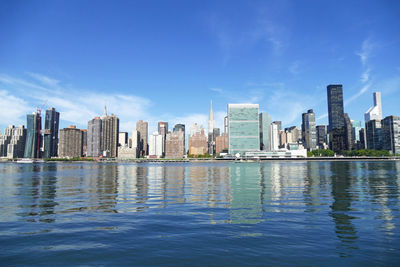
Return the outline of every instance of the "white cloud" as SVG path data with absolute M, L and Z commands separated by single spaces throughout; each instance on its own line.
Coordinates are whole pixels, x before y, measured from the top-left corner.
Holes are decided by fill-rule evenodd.
M 362 65 L 366 65 L 371 56 L 372 52 L 373 49 L 375 45 L 372 43 L 370 39 L 365 39 L 362 44 L 361 46 L 361 50 L 356 52 L 356 53 L 360 58 Z
M 361 82 L 364 83 L 368 82 L 370 78 L 370 70 L 371 72 L 370 68 L 368 68 L 362 73 L 361 78 Z
M 371 84 L 367 84 L 365 85 L 355 94 L 349 98 L 344 102 L 344 106 L 348 105 L 350 103 L 359 97 L 363 94 L 368 91 L 368 90 L 371 86 Z
M 25 115 L 32 112 L 30 105 L 23 99 L 10 94 L 7 90 L 0 90 L 0 114 L 3 114 L 0 117 L 0 125 L 6 126 L 10 124 L 21 125 L 25 124 Z
M 27 74 L 36 80 L 40 82 L 46 86 L 56 87 L 59 83 L 59 81 L 55 79 L 53 79 L 41 74 L 29 72 L 27 72 Z

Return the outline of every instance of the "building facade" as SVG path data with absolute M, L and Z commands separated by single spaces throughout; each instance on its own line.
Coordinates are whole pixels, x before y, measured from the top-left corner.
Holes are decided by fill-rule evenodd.
M 229 149 L 229 154 L 234 155 L 238 154 L 242 155 L 246 152 L 255 151 L 259 151 L 260 149 L 259 119 L 259 104 L 228 104 L 228 126 L 229 138 L 228 142 L 229 144 L 228 151 Z
M 218 154 L 226 150 L 227 151 L 229 146 L 228 139 L 228 134 L 226 133 L 222 133 L 220 137 L 219 135 L 216 139 L 216 154 Z
M 138 144 L 139 150 L 139 156 L 142 157 L 146 157 L 144 156 L 148 155 L 148 122 L 145 122 L 141 120 L 139 120 L 136 124 L 136 129 L 139 133 L 140 139 Z
M 260 150 L 265 151 L 271 151 L 271 129 L 272 117 L 268 114 L 269 113 L 263 112 L 259 114 L 259 122 L 260 142 Z
M 327 129 L 326 125 L 318 125 L 317 127 L 316 125 L 317 139 L 317 147 L 320 149 L 325 149 L 327 146 Z
M 193 135 L 189 137 L 189 155 L 197 156 L 200 155 L 205 155 L 207 152 L 208 154 L 207 138 L 205 134 L 204 129 L 201 129 L 201 132 L 197 132 Z
M 40 158 L 40 149 L 42 141 L 41 128 L 41 117 L 39 113 L 34 112 L 33 114 L 28 114 L 27 117 L 27 133 L 25 145 L 24 157 L 27 158 Z
M 166 148 L 165 155 L 166 158 L 183 158 L 185 154 L 185 144 L 184 133 L 183 131 L 179 129 L 178 131 L 175 131 L 171 133 L 168 133 L 166 138 L 165 145 Z
M 149 142 L 149 157 L 152 158 L 160 158 L 163 156 L 164 152 L 164 136 L 160 134 L 157 131 L 150 135 Z
M 329 126 L 328 125 L 329 141 L 329 145 L 330 149 L 337 153 L 347 149 L 346 148 L 346 133 L 344 115 L 343 94 L 343 90 L 342 85 L 338 84 L 339 85 L 328 85 L 327 88 L 328 110 Z
M 373 94 L 373 98 L 374 106 L 368 109 L 368 111 L 364 113 L 365 122 L 367 122 L 371 120 L 382 120 L 382 112 L 381 97 L 381 93 L 379 92 L 374 92 Z
M 381 149 L 383 148 L 382 135 L 382 121 L 380 120 L 371 120 L 365 123 L 366 147 L 368 149 L 382 150 Z
M 23 125 L 20 126 L 16 128 L 13 128 L 11 139 L 8 145 L 7 152 L 7 158 L 12 159 L 18 158 L 22 158 L 24 157 L 24 153 L 26 137 L 27 132 Z
M 101 144 L 101 148 L 103 155 L 104 156 L 108 157 L 115 158 L 118 156 L 118 152 L 119 130 L 119 118 L 117 117 L 113 114 L 112 113 L 109 117 L 108 115 L 102 117 L 102 129 Z
M 315 119 L 315 114 L 312 109 L 311 109 L 306 112 L 302 114 L 302 135 L 304 147 L 309 151 L 313 150 L 317 148 L 317 135 Z
M 400 154 L 400 117 L 396 116 L 387 116 L 389 117 L 385 117 L 382 121 L 382 133 L 383 149 L 390 151 L 393 154 Z
M 102 155 L 101 145 L 102 137 L 101 139 L 102 133 L 102 121 L 100 117 L 96 117 L 88 122 L 87 137 L 87 156 L 90 157 L 98 157 Z
M 55 108 L 48 108 L 50 109 L 46 110 L 45 117 L 44 138 L 43 136 L 44 142 L 44 158 L 47 158 L 56 157 L 58 152 L 58 148 L 59 138 L 58 140 L 59 123 L 60 113 L 55 110 Z
M 69 128 L 65 128 L 60 130 L 59 150 L 58 153 L 59 157 L 64 158 L 74 158 L 81 157 L 82 155 L 83 150 L 82 141 L 82 131 L 74 126 L 70 126 Z

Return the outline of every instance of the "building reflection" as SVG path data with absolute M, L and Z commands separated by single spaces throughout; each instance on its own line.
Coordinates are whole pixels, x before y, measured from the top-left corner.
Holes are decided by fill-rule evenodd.
M 392 211 L 394 207 L 399 207 L 399 189 L 398 185 L 399 181 L 399 162 L 389 161 L 383 162 L 363 162 L 359 169 L 363 169 L 369 173 L 366 183 L 368 185 L 364 187 L 367 191 L 366 194 L 370 195 L 372 199 L 372 203 L 380 206 L 379 208 L 380 214 L 374 217 L 374 221 L 382 222 L 380 227 L 387 235 L 393 235 L 396 227 L 395 219 L 396 217 L 395 212 Z
M 255 224 L 263 221 L 262 216 L 263 216 L 262 205 L 260 195 L 261 191 L 260 182 L 261 177 L 259 164 L 247 163 L 233 163 L 229 166 L 230 178 L 230 190 L 231 194 L 230 211 L 230 222 L 234 224 Z
M 353 250 L 358 249 L 357 241 L 358 237 L 356 228 L 353 222 L 356 218 L 350 215 L 352 208 L 351 206 L 354 196 L 352 185 L 356 179 L 355 178 L 352 173 L 352 169 L 355 166 L 348 162 L 338 162 L 334 161 L 330 163 L 331 173 L 331 192 L 333 200 L 331 207 L 331 216 L 335 225 L 335 230 L 337 238 L 340 240 L 339 251 L 340 256 L 343 257 L 351 256 L 354 254 Z

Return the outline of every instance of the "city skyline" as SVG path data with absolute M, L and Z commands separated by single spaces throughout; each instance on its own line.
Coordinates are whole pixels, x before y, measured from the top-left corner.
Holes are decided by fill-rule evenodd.
M 232 3 L 224 2 L 184 3 L 175 1 L 155 4 L 118 2 L 109 13 L 108 3 L 44 1 L 40 3 L 11 1 L 0 3 L 1 29 L 0 68 L 0 128 L 4 129 L 10 124 L 25 124 L 26 114 L 33 112 L 47 102 L 46 107 L 56 107 L 60 114 L 60 129 L 73 124 L 85 129 L 88 120 L 100 115 L 105 104 L 121 121 L 121 131 L 131 132 L 139 119 L 149 122 L 149 133 L 157 131 L 157 121 L 167 121 L 172 125 L 182 123 L 188 126 L 196 122 L 206 128 L 208 121 L 209 104 L 212 99 L 216 128 L 222 129 L 228 103 L 260 103 L 260 112 L 268 112 L 274 121 L 282 121 L 282 127 L 301 126 L 301 114 L 310 109 L 314 110 L 317 124 L 328 124 L 327 111 L 326 84 L 342 84 L 345 109 L 351 119 L 362 122 L 364 114 L 371 106 L 371 96 L 374 91 L 382 92 L 383 117 L 399 114 L 397 101 L 400 96 L 400 69 L 398 47 L 400 37 L 396 34 L 399 23 L 396 13 L 400 8 L 398 3 L 362 2 L 335 4 L 312 1 L 305 7 L 295 1 L 241 2 Z M 90 15 L 79 11 L 91 8 Z

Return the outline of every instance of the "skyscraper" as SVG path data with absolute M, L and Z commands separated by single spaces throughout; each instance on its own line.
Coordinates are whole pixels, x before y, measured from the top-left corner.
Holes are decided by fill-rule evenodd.
M 259 104 L 228 104 L 228 121 L 229 143 L 229 154 L 234 155 L 238 154 L 243 155 L 247 152 L 258 151 L 260 150 L 259 118 Z
M 268 114 L 269 113 L 263 112 L 259 114 L 260 142 L 260 150 L 267 151 L 271 151 L 271 129 L 272 117 Z
M 349 150 L 353 150 L 354 146 L 353 131 L 352 123 L 351 122 L 350 118 L 347 113 L 344 113 L 345 123 L 345 149 L 351 151 Z
M 366 147 L 369 149 L 381 150 L 383 148 L 382 139 L 382 121 L 380 120 L 371 120 L 365 123 Z
M 371 120 L 382 120 L 382 112 L 381 97 L 381 93 L 379 92 L 374 92 L 373 95 L 374 106 L 368 109 L 368 111 L 364 113 L 365 121 L 366 122 L 367 122 Z
M 164 136 L 157 131 L 150 135 L 149 142 L 149 157 L 152 158 L 159 158 L 163 156 L 164 146 L 164 140 L 165 142 Z
M 60 114 L 54 109 L 56 108 L 50 108 L 46 110 L 45 119 L 44 140 L 44 158 L 49 158 L 57 156 L 58 152 L 58 144 L 59 118 Z
M 141 157 L 146 157 L 144 156 L 148 155 L 148 122 L 145 122 L 141 120 L 139 120 L 136 124 L 136 129 L 139 133 L 140 137 L 139 146 L 139 156 Z
M 279 134 L 279 122 L 273 122 L 271 125 L 271 151 L 277 151 L 279 148 L 280 143 Z
M 23 125 L 13 129 L 13 131 L 11 139 L 7 149 L 7 158 L 11 159 L 18 158 L 22 158 L 24 157 L 24 153 L 26 137 L 27 132 Z
M 110 157 L 115 158 L 118 156 L 119 127 L 119 118 L 117 117 L 113 114 L 109 115 L 105 114 L 102 118 L 102 134 L 101 149 L 103 153 L 103 157 L 105 155 Z
M 327 129 L 326 125 L 318 125 L 317 127 L 316 125 L 317 137 L 317 145 L 319 149 L 325 149 L 325 148 L 327 144 Z
M 306 112 L 302 114 L 302 136 L 304 145 L 306 149 L 310 151 L 316 149 L 317 143 L 317 136 L 315 119 L 315 115 L 312 109 L 311 109 Z
M 207 138 L 204 132 L 204 128 L 203 130 L 202 128 L 200 132 L 197 132 L 189 137 L 189 154 L 192 155 L 203 155 L 207 153 Z
M 24 157 L 27 158 L 40 158 L 40 149 L 42 141 L 41 132 L 41 118 L 40 113 L 38 113 L 34 112 L 33 114 L 28 114 L 27 117 L 27 135 L 25 144 L 25 148 Z
M 382 120 L 382 129 L 383 145 L 383 149 L 390 151 L 393 154 L 400 154 L 400 117 L 396 116 L 389 116 Z
M 166 146 L 165 157 L 168 158 L 183 158 L 185 154 L 185 145 L 184 132 L 179 128 L 176 129 L 178 130 L 171 133 L 168 133 L 166 139 L 166 143 L 165 148 Z
M 82 139 L 83 132 L 79 129 L 78 129 L 74 126 L 70 126 L 69 128 L 65 128 L 60 130 L 59 153 L 59 157 L 66 158 L 64 157 L 74 158 L 81 157 L 83 152 L 83 148 Z
M 90 157 L 98 157 L 102 154 L 101 147 L 102 122 L 102 121 L 98 116 L 88 122 L 87 139 L 87 156 Z
M 340 152 L 346 149 L 345 141 L 346 137 L 346 133 L 344 115 L 343 98 L 343 94 L 342 85 L 338 84 L 339 85 L 328 85 L 327 88 L 328 110 L 328 114 L 329 122 L 328 131 L 330 139 L 329 142 L 329 147 L 335 152 Z

